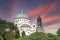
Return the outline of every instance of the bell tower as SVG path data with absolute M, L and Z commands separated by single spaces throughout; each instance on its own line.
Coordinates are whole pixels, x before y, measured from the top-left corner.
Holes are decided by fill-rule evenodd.
M 37 30 L 35 31 L 40 32 L 44 32 L 42 25 L 42 20 L 40 16 L 38 16 L 37 19 Z

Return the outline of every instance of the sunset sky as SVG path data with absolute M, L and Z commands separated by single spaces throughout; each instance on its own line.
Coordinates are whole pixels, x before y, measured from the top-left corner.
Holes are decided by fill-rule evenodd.
M 60 0 L 0 0 L 0 18 L 10 22 L 14 22 L 13 21 L 17 14 L 18 14 L 22 11 L 20 10 L 23 9 L 25 14 L 27 14 L 30 18 L 32 20 L 35 22 L 36 22 L 36 18 L 39 16 L 41 16 L 44 29 L 45 29 L 45 32 L 49 33 L 47 32 L 54 33 L 56 32 L 59 27 L 60 29 Z

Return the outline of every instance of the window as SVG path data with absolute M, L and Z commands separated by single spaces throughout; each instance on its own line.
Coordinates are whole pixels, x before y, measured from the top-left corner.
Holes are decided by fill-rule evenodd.
M 16 25 L 17 27 L 17 24 Z
M 21 22 L 21 19 L 20 20 Z
M 23 20 L 24 22 L 24 19 Z
M 20 30 L 22 30 L 21 28 Z
M 22 22 L 22 19 L 21 20 Z
M 35 31 L 34 29 L 33 31 Z
M 29 31 L 28 34 L 30 33 Z
M 35 27 L 35 25 L 32 26 Z

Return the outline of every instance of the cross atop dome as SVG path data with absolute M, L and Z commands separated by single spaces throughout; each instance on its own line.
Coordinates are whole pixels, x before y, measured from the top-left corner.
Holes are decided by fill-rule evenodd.
M 24 14 L 22 9 L 21 12 L 15 17 L 18 18 L 29 18 L 25 13 Z
M 23 13 L 23 9 L 21 9 L 21 13 Z

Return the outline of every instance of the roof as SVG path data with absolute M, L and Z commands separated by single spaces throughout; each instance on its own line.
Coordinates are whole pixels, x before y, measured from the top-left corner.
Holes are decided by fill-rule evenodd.
M 21 13 L 17 15 L 16 18 L 29 18 L 26 14 L 22 13 Z
M 28 24 L 24 24 L 20 27 L 30 27 Z
M 24 14 L 22 9 L 20 14 L 19 12 L 19 14 L 15 17 L 18 18 L 29 18 L 25 13 Z

